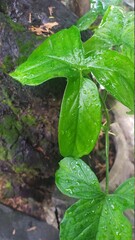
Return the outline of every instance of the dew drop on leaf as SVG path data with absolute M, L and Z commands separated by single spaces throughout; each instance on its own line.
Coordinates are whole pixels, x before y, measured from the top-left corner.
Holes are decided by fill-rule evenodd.
M 115 209 L 114 205 L 111 205 L 111 208 L 114 209 Z

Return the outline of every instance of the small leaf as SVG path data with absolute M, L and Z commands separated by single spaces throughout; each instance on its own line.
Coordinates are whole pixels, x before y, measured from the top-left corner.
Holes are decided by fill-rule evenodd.
M 103 15 L 109 6 L 114 5 L 118 5 L 123 1 L 121 0 L 110 0 L 108 1 L 99 0 L 91 2 L 91 4 L 90 11 L 89 11 L 78 20 L 76 25 L 80 30 L 81 31 L 88 29 L 91 25 L 96 20 L 98 16 Z
M 128 240 L 132 239 L 132 227 L 130 223 L 124 215 L 123 216 L 121 205 L 117 200 L 117 197 L 113 195 L 108 195 L 105 197 L 104 195 L 102 199 L 84 200 L 80 200 L 68 209 L 66 212 L 60 228 L 60 240 L 83 240 L 87 239 L 92 240 L 119 240 L 127 239 Z
M 115 194 L 117 195 L 117 199 L 119 199 L 119 201 L 122 205 L 123 206 L 123 210 L 129 209 L 133 209 L 134 207 L 134 188 L 135 178 L 133 177 L 128 179 L 117 188 L 114 193 Z
M 133 103 L 134 95 L 134 67 L 132 62 L 126 57 L 115 51 L 108 50 L 96 55 L 96 56 L 89 58 L 86 59 L 86 63 L 87 67 L 89 67 L 96 78 L 97 81 L 103 86 L 104 86 L 107 91 L 115 97 L 115 98 L 126 106 L 133 111 L 134 111 L 134 101 Z
M 105 42 L 109 42 L 113 44 L 114 46 L 118 44 L 119 44 L 121 38 L 121 34 L 123 26 L 124 13 L 122 9 L 119 7 L 110 6 L 107 10 L 101 22 L 101 23 L 98 28 L 95 32 L 95 36 L 100 37 L 98 38 L 104 39 Z
M 112 7 L 109 7 L 104 16 L 99 26 L 95 31 L 94 35 L 88 40 L 84 43 L 84 48 L 87 56 L 93 54 L 95 55 L 96 52 L 100 52 L 105 49 L 115 49 L 115 50 L 120 52 L 124 55 L 128 57 L 133 61 L 134 59 L 134 16 L 133 12 L 128 13 L 123 10 L 122 8 L 118 7 L 110 6 Z
M 61 192 L 71 197 L 78 198 L 89 199 L 98 198 L 100 199 L 104 194 L 105 193 L 101 192 L 100 186 L 97 178 L 93 172 L 91 170 L 86 163 L 85 163 L 80 159 L 76 159 L 69 157 L 67 157 L 60 161 L 60 167 L 58 171 L 57 169 L 56 176 L 56 184 L 58 188 L 59 188 Z
M 90 10 L 89 12 L 88 12 L 84 15 L 78 20 L 76 25 L 80 30 L 81 31 L 88 29 L 93 22 L 95 21 L 98 16 L 98 12 Z
M 78 76 L 78 79 L 74 79 L 69 81 L 68 82 L 63 99 L 62 104 L 59 122 L 59 145 L 60 151 L 62 156 L 67 157 L 65 156 L 80 157 L 86 155 L 93 149 L 97 140 L 100 131 L 101 125 L 101 105 L 97 88 L 95 84 L 89 79 Z
M 59 77 L 63 77 L 70 78 L 76 74 L 78 68 L 80 69 L 84 62 L 84 52 L 82 44 L 80 37 L 80 33 L 77 27 L 74 26 L 69 29 L 63 30 L 53 35 L 47 39 L 36 49 L 35 49 L 26 62 L 21 65 L 12 73 L 9 75 L 11 76 L 19 81 L 23 84 L 32 85 L 37 85 L 42 83 L 52 78 Z

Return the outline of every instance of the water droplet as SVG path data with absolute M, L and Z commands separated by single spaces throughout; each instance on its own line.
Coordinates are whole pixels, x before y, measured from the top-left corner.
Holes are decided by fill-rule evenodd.
M 105 214 L 109 213 L 107 211 L 107 209 L 104 210 Z
M 119 234 L 118 230 L 116 233 L 117 237 Z
M 114 209 L 115 209 L 114 205 L 111 205 L 111 208 Z
M 66 190 L 69 194 L 73 194 L 73 191 L 70 189 L 66 189 Z
M 84 92 L 82 93 L 87 94 L 87 91 L 85 90 L 82 91 Z

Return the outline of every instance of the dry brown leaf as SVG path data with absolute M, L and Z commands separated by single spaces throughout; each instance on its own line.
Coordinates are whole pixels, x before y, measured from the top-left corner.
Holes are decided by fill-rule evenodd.
M 54 32 L 50 30 L 53 28 L 53 27 L 58 25 L 58 22 L 50 22 L 46 23 L 42 25 L 41 25 L 38 27 L 31 26 L 29 29 L 30 31 L 34 32 L 38 35 L 44 35 L 45 34 L 50 35 L 54 33 Z

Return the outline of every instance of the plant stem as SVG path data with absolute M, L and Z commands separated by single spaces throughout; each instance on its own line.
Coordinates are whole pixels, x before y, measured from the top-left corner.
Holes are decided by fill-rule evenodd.
M 106 161 L 106 194 L 108 194 L 109 190 L 109 134 L 110 122 L 108 110 L 104 101 L 100 95 L 101 99 L 101 100 L 104 111 L 106 119 L 105 132 L 105 145 Z

